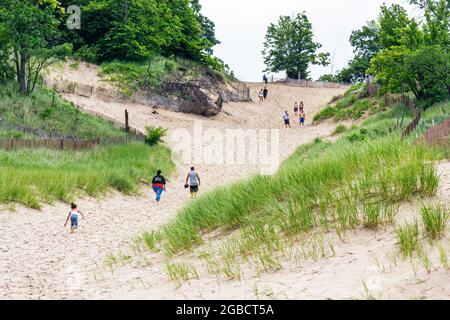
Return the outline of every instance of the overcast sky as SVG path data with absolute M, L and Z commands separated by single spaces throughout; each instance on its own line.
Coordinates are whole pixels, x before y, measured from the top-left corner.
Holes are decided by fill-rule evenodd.
M 216 35 L 222 43 L 215 47 L 215 55 L 224 60 L 231 68 L 240 80 L 251 81 L 261 80 L 262 72 L 265 68 L 262 55 L 264 37 L 269 23 L 276 23 L 280 15 L 294 15 L 305 10 L 313 26 L 316 41 L 323 45 L 322 50 L 335 55 L 334 64 L 334 70 L 340 69 L 346 66 L 348 60 L 353 57 L 353 50 L 348 41 L 352 30 L 359 29 L 368 21 L 377 18 L 380 11 L 379 7 L 384 3 L 388 4 L 397 3 L 407 8 L 410 13 L 415 14 L 414 10 L 408 5 L 406 0 L 200 0 L 203 7 L 203 13 L 214 21 L 216 25 Z M 322 74 L 331 72 L 331 65 L 327 67 L 318 67 L 314 66 L 310 68 L 312 77 L 316 79 Z

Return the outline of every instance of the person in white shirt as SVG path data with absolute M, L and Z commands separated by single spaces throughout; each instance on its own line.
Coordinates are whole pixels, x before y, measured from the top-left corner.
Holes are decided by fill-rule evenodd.
M 185 187 L 189 187 L 190 189 L 191 198 L 192 198 L 196 197 L 199 190 L 200 182 L 200 178 L 194 167 L 191 167 L 191 171 L 188 174 L 186 178 L 186 182 Z
M 283 117 L 286 129 L 288 127 L 291 127 L 290 122 L 290 117 L 288 111 L 285 111 L 285 115 L 284 113 Z

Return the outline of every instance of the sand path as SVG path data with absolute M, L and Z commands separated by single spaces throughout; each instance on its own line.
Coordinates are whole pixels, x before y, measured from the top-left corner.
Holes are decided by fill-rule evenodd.
M 40 212 L 18 206 L 15 212 L 8 212 L 7 208 L 0 209 L 0 298 L 5 299 L 203 299 L 325 299 L 366 298 L 370 296 L 387 299 L 404 298 L 429 298 L 448 299 L 450 295 L 450 274 L 440 266 L 436 250 L 431 250 L 430 257 L 435 267 L 429 274 L 417 260 L 414 265 L 397 257 L 395 233 L 392 227 L 374 232 L 359 230 L 348 233 L 342 242 L 332 234 L 326 235 L 335 245 L 335 255 L 331 255 L 327 248 L 327 257 L 316 261 L 301 259 L 283 259 L 282 269 L 274 274 L 259 274 L 246 267 L 241 281 L 216 278 L 206 272 L 198 256 L 193 254 L 182 258 L 196 267 L 201 275 L 199 280 L 194 280 L 178 289 L 168 278 L 164 270 L 166 259 L 163 255 L 145 252 L 129 260 L 119 257 L 130 252 L 132 239 L 142 231 L 155 229 L 169 220 L 189 198 L 183 186 L 183 180 L 189 165 L 181 164 L 170 179 L 167 192 L 160 204 L 156 204 L 148 187 L 143 187 L 141 196 L 124 196 L 116 192 L 106 195 L 101 199 L 84 198 L 77 201 L 81 210 L 87 214 L 87 220 L 81 222 L 81 227 L 75 235 L 70 235 L 63 227 L 68 205 L 58 203 L 47 205 Z M 310 123 L 311 117 L 342 89 L 314 89 L 290 87 L 274 84 L 269 86 L 270 96 L 268 101 L 260 104 L 256 95 L 262 84 L 250 84 L 254 103 L 232 103 L 224 105 L 224 113 L 209 120 L 199 116 L 168 112 L 139 105 L 107 103 L 67 94 L 65 98 L 88 110 L 122 121 L 124 109 L 130 110 L 130 125 L 142 131 L 146 125 L 169 127 L 168 145 L 177 147 L 171 137 L 181 128 L 193 133 L 194 123 L 201 124 L 204 130 L 217 129 L 223 133 L 227 129 L 279 129 L 280 160 L 286 159 L 298 146 L 320 137 L 327 137 L 336 126 L 328 123 L 312 127 Z M 202 192 L 250 176 L 260 169 L 254 165 L 228 165 L 198 164 L 197 168 L 203 179 Z M 293 101 L 304 100 L 309 123 L 305 128 L 284 129 L 281 116 L 285 110 L 292 111 Z M 438 198 L 450 204 L 450 162 L 438 164 L 441 181 Z M 418 202 L 401 206 L 399 219 L 414 217 L 418 214 Z M 74 79 L 87 84 L 95 83 L 96 73 L 91 70 Z M 109 267 L 105 261 L 111 253 L 120 260 L 128 260 Z M 449 250 L 448 238 L 441 243 Z
M 84 198 L 77 201 L 81 210 L 87 215 L 87 220 L 82 221 L 80 230 L 73 236 L 62 228 L 67 211 L 67 205 L 59 203 L 45 206 L 39 211 L 17 206 L 15 212 L 9 212 L 5 206 L 0 210 L 0 298 L 82 298 L 109 296 L 118 292 L 119 284 L 113 280 L 110 285 L 99 287 L 95 278 L 104 276 L 96 274 L 109 254 L 115 253 L 143 230 L 155 229 L 170 219 L 188 198 L 183 181 L 189 165 L 177 168 L 168 185 L 168 191 L 160 204 L 156 205 L 150 188 L 144 188 L 139 196 L 124 196 L 114 192 L 99 199 Z M 130 125 L 142 131 L 146 125 L 161 126 L 169 128 L 168 145 L 175 146 L 170 137 L 182 127 L 192 133 L 195 121 L 206 131 L 212 128 L 225 133 L 225 129 L 280 129 L 280 160 L 285 159 L 300 145 L 330 134 L 335 126 L 328 124 L 311 127 L 310 122 L 313 115 L 318 111 L 335 95 L 342 93 L 343 89 L 324 89 L 298 88 L 275 84 L 269 86 L 270 96 L 267 102 L 241 103 L 232 103 L 224 105 L 224 113 L 209 120 L 199 116 L 157 110 L 158 114 L 154 114 L 152 108 L 139 105 L 108 103 L 72 95 L 65 95 L 66 99 L 74 102 L 81 107 L 122 121 L 125 108 L 130 111 Z M 247 177 L 260 171 L 256 165 L 200 165 L 196 166 L 203 179 L 202 191 Z M 303 128 L 283 129 L 282 115 L 285 110 L 292 111 L 293 101 L 304 100 L 309 124 Z M 256 95 L 262 84 L 250 84 L 254 101 L 258 100 Z M 164 279 L 169 289 L 173 291 L 171 283 Z M 170 297 L 171 293 L 159 297 Z

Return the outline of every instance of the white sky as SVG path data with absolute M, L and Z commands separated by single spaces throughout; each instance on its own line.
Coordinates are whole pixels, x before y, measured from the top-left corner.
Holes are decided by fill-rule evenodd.
M 353 57 L 353 49 L 348 41 L 352 30 L 359 29 L 368 21 L 377 18 L 380 11 L 379 7 L 384 3 L 388 4 L 397 3 L 407 8 L 410 13 L 418 13 L 408 5 L 406 0 L 200 0 L 203 8 L 202 13 L 214 21 L 216 25 L 216 36 L 222 43 L 214 48 L 215 55 L 224 60 L 235 73 L 240 80 L 251 81 L 259 81 L 262 77 L 262 72 L 265 68 L 262 55 L 264 37 L 269 23 L 276 23 L 280 15 L 294 15 L 299 12 L 305 11 L 313 26 L 316 41 L 324 46 L 319 50 L 335 54 L 334 70 L 340 69 L 346 66 L 348 61 Z M 320 75 L 331 72 L 331 65 L 327 67 L 312 66 L 310 69 L 312 78 L 317 79 Z

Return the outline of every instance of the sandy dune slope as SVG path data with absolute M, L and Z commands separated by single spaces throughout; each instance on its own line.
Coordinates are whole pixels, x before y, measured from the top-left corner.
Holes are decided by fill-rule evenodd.
M 279 273 L 257 276 L 248 271 L 248 276 L 240 282 L 223 280 L 217 283 L 213 277 L 206 275 L 179 289 L 168 279 L 164 271 L 164 256 L 148 254 L 145 267 L 134 262 L 108 269 L 104 263 L 108 255 L 129 250 L 129 242 L 142 231 L 155 229 L 173 217 L 189 196 L 183 186 L 189 164 L 181 162 L 168 184 L 168 191 L 159 205 L 155 203 L 153 194 L 148 187 L 143 187 L 141 196 L 126 196 L 113 192 L 100 199 L 83 198 L 78 200 L 79 208 L 87 214 L 87 220 L 82 220 L 80 230 L 72 236 L 62 227 L 67 213 L 67 204 L 46 205 L 40 212 L 18 206 L 16 212 L 9 212 L 5 207 L 0 210 L 0 298 L 7 299 L 31 298 L 36 299 L 80 299 L 103 298 L 128 299 L 239 298 L 365 298 L 362 281 L 381 280 L 383 298 L 449 298 L 449 274 L 440 269 L 430 274 L 420 269 L 415 276 L 410 265 L 400 262 L 389 270 L 386 253 L 395 253 L 395 238 L 392 230 L 384 230 L 374 234 L 362 230 L 348 235 L 348 241 L 340 242 L 336 240 L 336 255 L 327 259 L 299 264 L 287 261 Z M 343 92 L 339 89 L 320 89 L 289 87 L 279 84 L 269 85 L 270 95 L 268 102 L 260 103 L 256 95 L 262 84 L 251 84 L 254 103 L 233 103 L 225 105 L 223 114 L 210 119 L 188 114 L 172 113 L 139 105 L 109 103 L 66 94 L 66 99 L 74 102 L 82 108 L 122 120 L 125 108 L 129 110 L 131 126 L 143 131 L 146 125 L 167 127 L 170 131 L 167 140 L 170 147 L 178 147 L 172 137 L 185 128 L 188 135 L 195 127 L 201 125 L 204 131 L 214 129 L 223 134 L 230 129 L 279 129 L 280 161 L 286 158 L 299 146 L 320 137 L 328 137 L 336 125 L 326 123 L 318 126 L 311 126 L 311 119 L 333 96 Z M 258 165 L 240 164 L 196 164 L 203 181 L 202 192 L 249 176 L 260 171 Z M 307 126 L 300 129 L 295 122 L 292 129 L 284 129 L 281 116 L 286 109 L 292 113 L 293 102 L 303 100 L 306 106 Z M 449 163 L 439 165 L 443 180 L 440 190 L 440 198 L 449 200 Z M 415 211 L 417 207 L 412 204 L 403 206 L 402 212 Z

